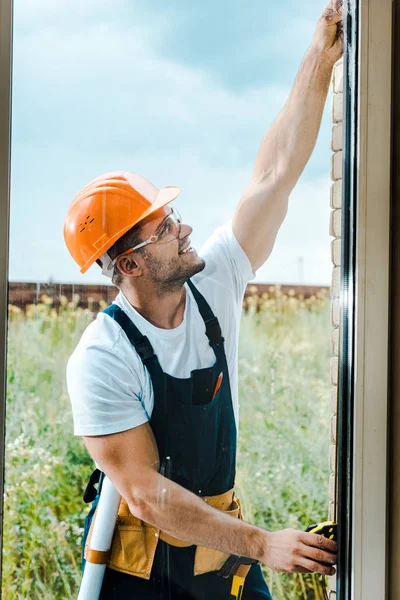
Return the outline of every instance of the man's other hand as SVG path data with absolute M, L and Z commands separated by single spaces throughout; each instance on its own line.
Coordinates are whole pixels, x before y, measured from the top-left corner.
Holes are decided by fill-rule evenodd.
M 275 571 L 279 572 L 306 573 L 315 572 L 330 576 L 335 574 L 335 570 L 333 566 L 336 562 L 336 554 L 337 546 L 335 542 L 317 534 L 308 533 L 297 530 L 290 529 L 286 529 L 275 532 L 268 532 L 267 537 L 267 547 L 262 562 Z
M 343 54 L 343 24 L 342 20 L 343 0 L 331 0 L 323 13 L 317 24 L 312 44 L 312 48 L 321 54 L 322 58 L 332 65 L 333 65 L 340 59 Z

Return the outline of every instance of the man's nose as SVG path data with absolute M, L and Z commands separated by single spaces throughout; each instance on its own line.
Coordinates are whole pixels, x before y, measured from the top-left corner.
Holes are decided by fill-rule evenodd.
M 190 225 L 182 223 L 181 226 L 181 228 L 179 238 L 182 239 L 186 237 L 192 233 L 193 229 Z

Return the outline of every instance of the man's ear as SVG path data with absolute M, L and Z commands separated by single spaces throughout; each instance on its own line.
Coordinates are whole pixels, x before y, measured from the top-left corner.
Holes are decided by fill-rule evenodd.
M 117 265 L 119 270 L 123 276 L 130 277 L 137 277 L 142 275 L 143 271 L 139 261 L 134 260 L 132 255 L 124 256 L 117 260 Z

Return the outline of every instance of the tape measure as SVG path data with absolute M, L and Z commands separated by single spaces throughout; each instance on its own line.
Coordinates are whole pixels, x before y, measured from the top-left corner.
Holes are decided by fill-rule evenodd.
M 337 523 L 330 521 L 327 521 L 317 524 L 310 525 L 306 530 L 306 532 L 320 535 L 336 542 L 337 540 Z
M 318 534 L 331 540 L 337 542 L 337 523 L 330 521 L 327 521 L 317 524 L 310 525 L 305 531 L 309 533 Z M 328 600 L 328 596 L 326 586 L 326 580 L 324 575 L 322 575 L 322 587 L 325 600 Z M 320 564 L 325 564 L 324 562 Z M 326 566 L 331 566 L 330 564 Z

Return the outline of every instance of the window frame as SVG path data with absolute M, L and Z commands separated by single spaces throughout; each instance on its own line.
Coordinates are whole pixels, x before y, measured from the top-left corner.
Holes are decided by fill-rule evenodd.
M 12 0 L 1 0 L 0 5 L 0 241 L 0 375 L 0 513 L 1 517 L 0 544 L 0 555 L 2 559 L 3 542 L 3 496 L 4 492 L 5 438 L 6 388 L 6 360 L 7 338 L 8 299 L 9 230 L 10 212 L 10 166 L 11 144 L 11 84 L 12 62 L 12 17 L 13 9 Z M 2 560 L 0 564 L 0 581 L 2 574 Z
M 351 120 L 355 118 L 353 149 L 355 159 L 347 165 L 344 151 L 344 179 L 348 177 L 348 187 L 343 181 L 342 223 L 353 238 L 354 278 L 346 292 L 346 282 L 342 278 L 341 299 L 341 319 L 347 319 L 346 310 L 351 310 L 351 321 L 347 336 L 341 336 L 340 356 L 343 362 L 348 356 L 352 361 L 352 376 L 339 391 L 339 406 L 342 400 L 341 391 L 352 396 L 349 433 L 351 437 L 350 455 L 344 456 L 351 474 L 349 490 L 343 491 L 346 501 L 341 518 L 349 520 L 349 533 L 350 567 L 345 574 L 338 569 L 338 599 L 364 600 L 387 597 L 388 585 L 388 513 L 388 446 L 390 287 L 392 96 L 392 31 L 393 23 L 392 0 L 359 0 L 357 23 L 358 60 L 348 68 L 346 75 L 348 92 L 356 81 L 352 93 L 356 99 L 357 114 L 352 113 L 344 128 L 351 128 Z M 339 362 L 339 379 L 348 366 Z M 350 11 L 354 11 L 357 0 L 348 0 Z M 345 193 L 353 194 L 353 203 L 346 203 Z M 342 239 L 342 257 L 345 261 L 346 249 Z M 339 486 L 338 509 L 343 500 Z M 357 80 L 351 79 L 357 71 Z
M 346 460 L 352 470 L 352 487 L 347 506 L 351 508 L 351 553 L 352 569 L 348 580 L 343 579 L 344 573 L 338 572 L 338 591 L 340 600 L 351 597 L 356 600 L 387 597 L 387 522 L 388 360 L 391 175 L 392 25 L 392 0 L 359 0 L 359 62 L 357 97 L 357 153 L 352 164 L 344 164 L 344 189 L 346 175 L 354 178 L 347 188 L 357 190 L 357 207 L 353 215 L 356 234 L 354 242 L 355 262 L 354 278 L 350 281 L 354 296 L 349 292 L 349 281 L 341 296 L 341 329 L 346 318 L 354 319 L 349 323 L 350 347 L 348 336 L 341 336 L 341 361 L 339 365 L 339 379 L 351 366 L 353 377 L 350 382 L 342 379 L 342 393 L 345 386 L 350 395 L 354 417 L 350 422 L 353 438 L 352 455 L 337 460 Z M 0 511 L 3 516 L 6 391 L 6 367 L 10 199 L 10 164 L 12 31 L 12 0 L 3 0 L 0 5 L 0 222 Z M 342 210 L 343 223 L 348 224 L 350 220 L 344 204 Z M 353 14 L 356 0 L 346 0 Z M 351 364 L 346 363 L 351 356 Z

